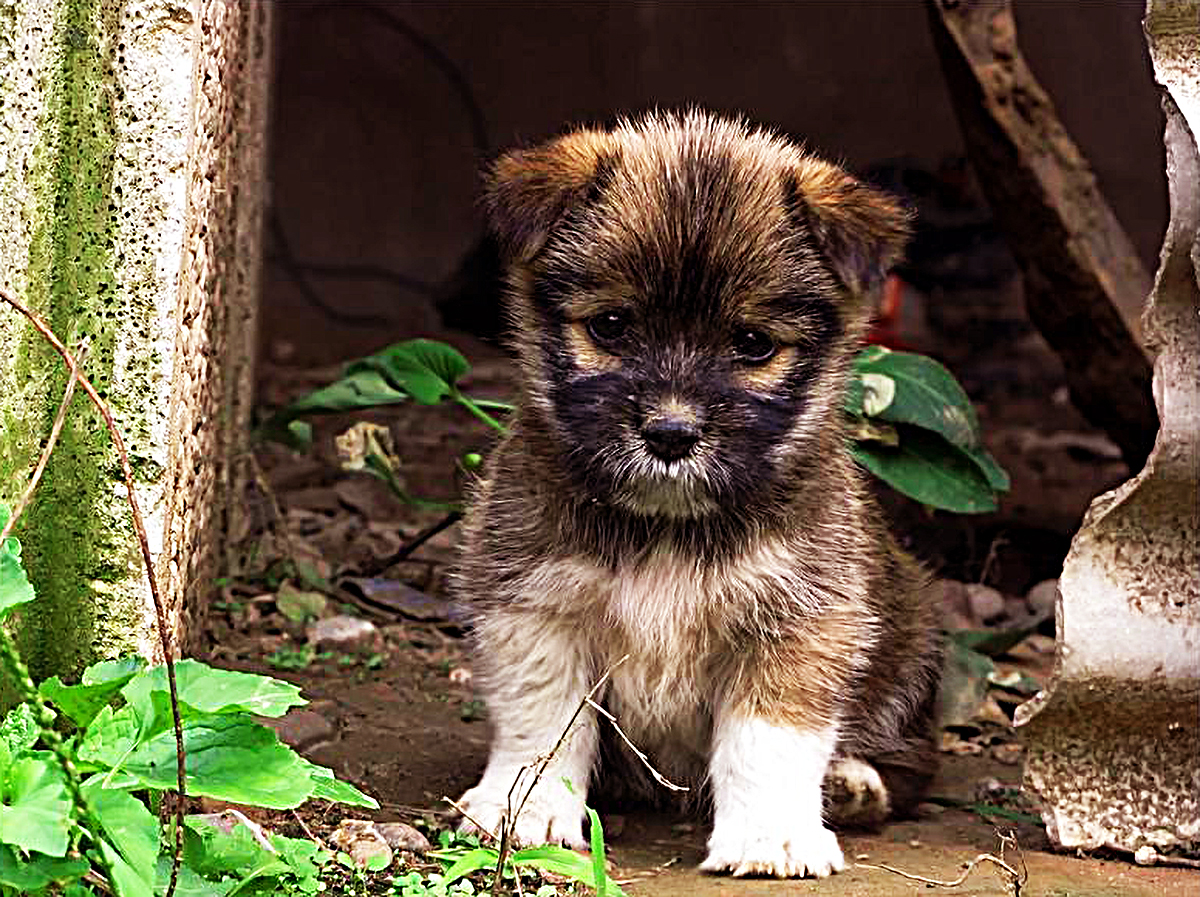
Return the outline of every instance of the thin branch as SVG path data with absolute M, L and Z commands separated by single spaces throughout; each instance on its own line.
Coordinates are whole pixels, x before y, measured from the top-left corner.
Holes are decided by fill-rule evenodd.
M 0 289 L 0 298 L 27 318 L 34 327 L 55 349 L 69 369 L 72 377 L 87 394 L 104 420 L 119 458 L 134 526 L 142 556 L 155 612 L 167 675 L 177 756 L 177 798 L 175 810 L 175 840 L 170 881 L 164 897 L 174 897 L 182 855 L 186 788 L 186 772 L 182 730 L 173 657 L 172 634 L 167 625 L 166 615 L 154 571 L 154 565 L 148 538 L 136 494 L 136 485 L 123 440 L 107 405 L 81 371 L 75 358 L 41 318 L 10 295 L 7 291 Z
M 62 399 L 60 403 L 45 445 L 25 490 L 14 506 L 8 520 L 0 531 L 0 545 L 14 529 L 17 521 L 31 500 L 62 430 L 77 383 L 74 377 L 69 377 Z M 81 365 L 86 359 L 90 346 L 86 338 L 76 350 L 77 363 Z
M 613 714 L 590 698 L 585 698 L 586 702 L 599 714 L 607 719 L 625 743 L 629 747 L 651 774 L 655 780 L 668 789 L 681 792 L 691 790 L 687 787 L 675 784 L 666 779 L 649 761 L 645 753 L 635 746 L 621 728 Z
M 906 872 L 884 864 L 876 864 L 855 863 L 855 867 L 881 870 L 891 872 L 909 880 L 920 882 L 932 886 L 948 888 L 956 887 L 962 884 L 979 864 L 985 862 L 993 863 L 1003 869 L 1011 878 L 1012 882 L 1016 884 L 1022 881 L 1021 875 L 1000 858 L 991 854 L 980 854 L 968 863 L 962 874 L 955 880 L 947 881 L 930 878 Z

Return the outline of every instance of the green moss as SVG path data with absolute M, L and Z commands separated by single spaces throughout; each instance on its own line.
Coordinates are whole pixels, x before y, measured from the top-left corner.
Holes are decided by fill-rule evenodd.
M 60 61 L 48 91 L 46 132 L 30 175 L 39 199 L 27 273 L 26 301 L 43 315 L 67 345 L 90 342 L 86 371 L 102 397 L 111 391 L 119 327 L 133 324 L 112 313 L 117 303 L 117 208 L 112 199 L 117 130 L 115 48 L 121 4 L 102 0 L 60 0 L 54 44 Z M 100 416 L 79 392 L 58 445 L 20 529 L 26 563 L 39 599 L 22 613 L 17 629 L 18 643 L 35 677 L 77 671 L 98 655 L 131 648 L 133 635 L 142 629 L 141 604 L 129 585 L 136 582 L 137 568 L 115 454 Z M 14 358 L 14 378 L 25 394 L 26 421 L 16 423 L 28 438 L 5 459 L 4 482 L 25 474 L 49 428 L 67 378 L 55 352 L 28 328 Z

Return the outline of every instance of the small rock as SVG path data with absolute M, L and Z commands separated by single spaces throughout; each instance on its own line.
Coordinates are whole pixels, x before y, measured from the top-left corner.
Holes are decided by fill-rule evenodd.
M 1035 613 L 1053 613 L 1055 608 L 1058 585 L 1058 579 L 1047 579 L 1036 584 L 1026 593 L 1026 602 Z
M 349 854 L 357 866 L 378 871 L 390 865 L 393 857 L 392 850 L 387 841 L 375 828 L 375 823 L 369 820 L 343 819 L 336 829 L 329 837 L 330 843 Z
M 315 647 L 325 645 L 332 646 L 343 650 L 372 647 L 379 637 L 378 630 L 370 621 L 357 617 L 346 615 L 338 615 L 314 622 L 306 630 L 308 642 Z
M 987 622 L 1003 616 L 1005 611 L 1005 600 L 1003 595 L 995 589 L 979 584 L 967 584 L 966 589 L 966 597 L 971 616 L 979 622 Z
M 1156 849 L 1150 845 L 1143 845 L 1136 850 L 1134 854 L 1134 861 L 1139 865 L 1154 865 L 1158 859 L 1158 855 Z
M 303 751 L 319 743 L 331 740 L 336 732 L 333 724 L 321 714 L 306 709 L 290 710 L 280 718 L 259 718 L 262 723 L 275 731 L 281 742 L 299 751 Z
M 467 685 L 471 683 L 474 675 L 469 667 L 455 667 L 449 671 L 449 679 L 451 683 L 459 685 Z
M 424 834 L 412 826 L 402 822 L 375 823 L 375 829 L 393 849 L 406 850 L 420 854 L 424 854 L 433 848 Z

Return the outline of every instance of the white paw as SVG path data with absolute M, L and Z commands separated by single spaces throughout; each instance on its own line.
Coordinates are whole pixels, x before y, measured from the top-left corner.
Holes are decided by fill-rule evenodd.
M 833 832 L 820 825 L 789 830 L 764 827 L 760 824 L 751 823 L 740 827 L 725 826 L 715 830 L 709 840 L 709 854 L 699 867 L 703 871 L 717 873 L 727 872 L 736 877 L 749 876 L 768 876 L 787 878 L 808 876 L 822 878 L 845 868 L 844 857 Z
M 585 849 L 587 844 L 582 834 L 582 820 L 585 812 L 582 798 L 572 794 L 563 783 L 542 780 L 519 812 L 512 834 L 520 845 L 562 844 L 577 849 Z M 457 803 L 466 813 L 458 829 L 463 832 L 477 832 L 481 825 L 494 835 L 499 835 L 501 819 L 508 815 L 508 786 L 494 788 L 485 781 L 467 791 Z M 513 792 L 514 811 L 519 803 L 519 796 Z
M 825 777 L 824 788 L 828 814 L 835 822 L 844 824 L 877 825 L 885 821 L 890 813 L 890 798 L 886 787 L 875 767 L 869 763 L 854 757 L 848 757 L 834 761 Z

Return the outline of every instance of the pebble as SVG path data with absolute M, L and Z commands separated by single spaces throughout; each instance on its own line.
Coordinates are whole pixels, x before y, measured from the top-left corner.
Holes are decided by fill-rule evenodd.
M 1003 595 L 997 590 L 981 584 L 966 584 L 966 599 L 971 614 L 978 622 L 986 622 L 1003 616 L 1005 612 L 1005 600 Z
M 318 713 L 306 709 L 290 710 L 280 718 L 260 718 L 261 722 L 275 731 L 281 742 L 299 751 L 303 751 L 320 743 L 331 740 L 335 734 L 335 728 L 327 718 Z
M 433 848 L 424 834 L 412 826 L 402 822 L 388 822 L 386 823 L 376 823 L 374 828 L 386 841 L 392 848 L 424 854 Z
M 316 621 L 306 629 L 308 642 L 314 646 L 332 646 L 343 650 L 370 646 L 379 636 L 377 628 L 368 620 L 348 615 L 339 615 Z
M 1046 612 L 1053 613 L 1055 607 L 1058 584 L 1058 579 L 1047 579 L 1036 584 L 1026 593 L 1026 602 L 1033 611 L 1038 613 Z

